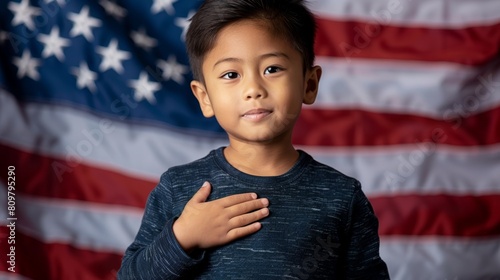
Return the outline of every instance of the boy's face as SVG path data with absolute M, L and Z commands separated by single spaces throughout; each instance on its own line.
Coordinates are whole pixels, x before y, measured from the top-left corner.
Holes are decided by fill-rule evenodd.
M 302 104 L 312 104 L 316 97 L 319 79 L 321 75 L 321 68 L 317 66 L 309 70 L 304 74 L 301 54 L 288 42 L 271 34 L 263 24 L 256 21 L 245 20 L 230 25 L 221 30 L 218 36 L 213 49 L 206 54 L 202 67 L 205 84 L 193 80 L 191 87 L 200 104 L 202 110 L 205 117 L 215 116 L 218 122 L 228 134 L 232 144 L 236 141 L 250 143 L 264 143 L 287 140 L 291 139 L 292 130 L 296 120 L 300 113 Z

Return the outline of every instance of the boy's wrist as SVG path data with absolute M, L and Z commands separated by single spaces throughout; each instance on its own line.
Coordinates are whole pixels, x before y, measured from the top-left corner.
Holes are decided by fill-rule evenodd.
M 196 248 L 196 245 L 189 241 L 189 237 L 186 241 L 186 236 L 185 232 L 182 227 L 183 226 L 179 223 L 179 219 L 176 219 L 172 226 L 172 228 L 174 236 L 181 247 L 189 256 Z

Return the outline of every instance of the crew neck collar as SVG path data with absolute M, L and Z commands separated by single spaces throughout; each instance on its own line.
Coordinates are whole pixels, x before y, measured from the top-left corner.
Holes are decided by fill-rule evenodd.
M 261 176 L 251 175 L 243 172 L 237 169 L 230 164 L 225 157 L 223 152 L 226 147 L 221 147 L 213 151 L 212 151 L 214 160 L 219 167 L 229 175 L 234 178 L 245 183 L 261 185 L 259 184 L 268 184 L 266 185 L 275 184 L 283 184 L 289 182 L 294 181 L 300 177 L 304 171 L 306 166 L 313 158 L 302 150 L 297 150 L 299 153 L 299 157 L 292 167 L 288 171 L 281 175 L 275 176 Z

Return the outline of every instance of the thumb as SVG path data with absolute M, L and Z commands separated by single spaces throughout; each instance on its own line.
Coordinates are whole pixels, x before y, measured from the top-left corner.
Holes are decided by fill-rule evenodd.
M 196 203 L 201 203 L 206 201 L 211 191 L 211 186 L 209 182 L 205 181 L 202 186 L 195 194 L 192 198 L 191 200 Z

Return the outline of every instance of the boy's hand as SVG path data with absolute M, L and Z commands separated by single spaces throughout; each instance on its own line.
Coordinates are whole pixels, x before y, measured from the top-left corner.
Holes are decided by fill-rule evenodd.
M 269 215 L 269 209 L 266 207 L 270 204 L 266 198 L 258 199 L 256 193 L 248 193 L 232 195 L 212 201 L 206 202 L 211 190 L 210 184 L 206 181 L 200 190 L 189 200 L 180 216 L 173 225 L 173 230 L 174 234 L 182 248 L 188 253 L 196 249 L 205 249 L 216 246 L 226 244 L 234 240 L 256 232 L 261 228 L 261 224 L 257 221 Z

